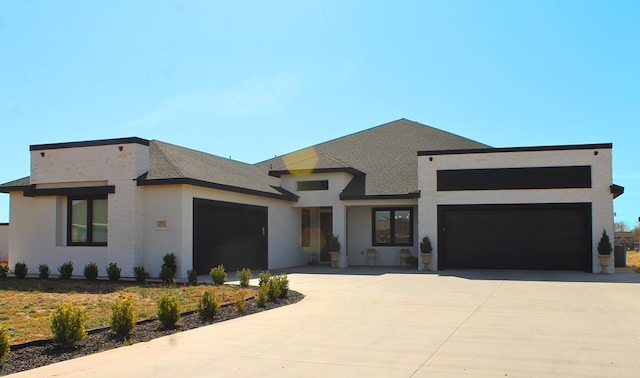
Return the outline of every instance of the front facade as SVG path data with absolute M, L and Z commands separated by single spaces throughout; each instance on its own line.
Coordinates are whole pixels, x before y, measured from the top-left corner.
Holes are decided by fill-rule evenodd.
M 341 244 L 338 266 L 361 265 L 406 266 L 405 255 L 418 256 L 419 240 L 428 235 L 436 246 L 430 269 L 471 268 L 563 269 L 597 271 L 592 251 L 603 228 L 612 236 L 611 145 L 594 145 L 557 148 L 497 149 L 414 122 L 402 119 L 253 165 L 222 158 L 162 142 L 131 138 L 31 146 L 31 176 L 1 185 L 0 191 L 10 194 L 9 265 L 22 260 L 32 267 L 47 263 L 52 270 L 64 262 L 73 261 L 77 275 L 87 263 L 96 262 L 104 276 L 107 263 L 118 263 L 124 276 L 133 276 L 133 267 L 142 266 L 156 277 L 165 253 L 177 254 L 177 277 L 184 277 L 191 268 L 204 275 L 212 267 L 223 263 L 229 272 L 246 266 L 254 270 L 278 268 L 329 261 L 328 237 L 336 235 Z M 562 228 L 566 233 L 554 232 L 542 264 L 530 258 L 531 249 L 510 255 L 489 242 L 495 238 L 522 245 L 529 226 L 532 234 L 549 234 L 549 229 Z M 568 186 L 553 181 L 531 188 L 517 187 L 517 181 L 534 173 L 546 176 L 554 169 L 577 179 Z M 486 239 L 489 258 L 478 259 L 461 241 L 467 236 Z M 522 216 L 536 220 L 501 232 L 499 228 Z M 489 171 L 500 184 L 487 187 L 481 178 Z M 495 234 L 478 227 L 478 222 L 495 225 Z M 550 224 L 543 219 L 565 219 Z

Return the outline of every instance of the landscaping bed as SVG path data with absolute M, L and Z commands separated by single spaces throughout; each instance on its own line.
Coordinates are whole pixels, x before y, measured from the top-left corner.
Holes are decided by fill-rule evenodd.
M 110 307 L 105 298 L 140 295 L 136 303 L 151 302 L 146 305 L 156 306 L 153 299 L 157 293 L 169 291 L 178 292 L 182 305 L 183 313 L 175 328 L 165 328 L 155 317 L 155 312 L 149 309 L 138 309 L 139 319 L 143 319 L 139 312 L 147 313 L 146 319 L 138 322 L 132 333 L 127 337 L 116 336 L 107 326 L 89 331 L 87 337 L 69 349 L 54 345 L 46 336 L 37 341 L 20 331 L 22 339 L 33 340 L 19 344 L 13 343 L 10 353 L 0 362 L 0 375 L 6 375 L 98 352 L 151 340 L 155 338 L 271 309 L 300 301 L 304 295 L 290 290 L 287 297 L 266 303 L 265 307 L 258 307 L 253 298 L 257 289 L 256 287 L 241 288 L 235 285 L 216 286 L 208 284 L 193 286 L 180 285 L 172 287 L 164 287 L 158 284 L 147 284 L 141 285 L 130 282 L 88 282 L 80 280 L 67 281 L 49 280 L 21 280 L 8 279 L 0 281 L 0 294 L 10 297 L 15 296 L 11 302 L 16 305 L 11 312 L 4 311 L 0 323 L 5 324 L 16 317 L 28 318 L 30 314 L 35 318 L 50 310 L 50 304 L 43 304 L 40 295 L 49 296 L 54 299 L 63 296 L 74 302 L 74 296 L 80 303 L 93 303 L 93 313 L 99 313 L 102 307 Z M 196 298 L 206 289 L 215 289 L 224 299 L 219 311 L 212 320 L 202 320 L 194 311 Z M 235 293 L 242 289 L 246 294 L 245 308 L 244 312 L 238 312 L 235 302 Z M 103 315 L 97 317 L 93 315 L 93 324 L 100 324 L 104 322 Z M 48 291 L 43 293 L 33 289 L 33 286 Z M 73 290 L 66 286 L 72 284 Z

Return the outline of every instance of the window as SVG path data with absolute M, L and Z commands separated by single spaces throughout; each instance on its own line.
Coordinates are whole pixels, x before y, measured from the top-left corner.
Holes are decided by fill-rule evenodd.
M 372 244 L 376 246 L 401 246 L 413 245 L 413 235 L 412 214 L 413 210 L 410 208 L 373 208 L 373 221 Z
M 301 216 L 301 226 L 302 232 L 301 239 L 301 243 L 303 247 L 310 247 L 310 241 L 311 219 L 311 214 L 310 209 L 302 209 Z
M 315 180 L 313 181 L 297 181 L 296 183 L 297 187 L 297 191 L 309 191 L 324 190 L 328 190 L 328 180 Z
M 108 225 L 107 227 L 108 215 L 107 196 L 101 197 L 68 197 L 67 228 L 67 245 L 84 245 L 107 246 Z

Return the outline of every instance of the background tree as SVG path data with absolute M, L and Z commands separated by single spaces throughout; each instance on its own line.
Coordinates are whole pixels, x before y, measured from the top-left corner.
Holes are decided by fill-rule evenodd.
M 620 221 L 614 223 L 614 231 L 617 232 L 625 231 L 629 231 L 629 227 L 627 226 L 625 222 Z

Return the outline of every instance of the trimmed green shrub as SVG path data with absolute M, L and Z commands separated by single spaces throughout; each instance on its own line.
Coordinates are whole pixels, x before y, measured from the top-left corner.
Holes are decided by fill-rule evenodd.
M 173 269 L 166 265 L 162 265 L 162 268 L 159 275 L 160 278 L 165 285 L 173 285 L 174 283 L 174 273 Z
M 277 278 L 273 276 L 265 286 L 267 286 L 268 290 L 268 300 L 272 302 L 276 301 L 280 296 L 281 294 L 281 288 Z
M 28 272 L 28 268 L 26 263 L 24 262 L 17 262 L 14 266 L 14 273 L 17 278 L 25 278 Z
M 194 269 L 190 270 L 188 270 L 187 273 L 188 284 L 193 286 L 197 285 L 198 281 L 198 275 L 196 270 Z
M 44 279 L 48 279 L 50 274 L 50 270 L 47 264 L 41 264 L 38 266 L 39 274 L 39 278 Z
M 279 293 L 278 298 L 286 298 L 288 295 L 289 285 L 289 281 L 287 275 L 284 273 L 282 273 L 272 278 L 272 281 L 275 281 L 275 285 L 279 288 Z
M 600 255 L 610 255 L 613 251 L 611 243 L 608 235 L 605 230 L 603 230 L 602 235 L 597 247 L 597 250 Z
M 224 266 L 221 264 L 214 268 L 211 268 L 210 272 L 210 276 L 214 284 L 219 285 L 223 284 L 226 280 L 227 274 L 226 274 Z
M 86 337 L 85 323 L 88 318 L 88 316 L 82 307 L 76 307 L 70 302 L 61 302 L 55 310 L 50 313 L 49 317 L 51 322 L 50 327 L 53 334 L 53 343 L 66 347 L 70 347 L 82 340 Z
M 111 308 L 111 314 L 109 323 L 112 330 L 119 336 L 124 336 L 129 335 L 136 325 L 137 317 L 135 312 L 133 303 L 130 297 L 123 298 L 125 299 L 115 301 Z
M 163 257 L 163 261 L 164 265 L 175 268 L 177 264 L 176 262 L 177 260 L 176 255 L 173 253 L 172 252 L 165 254 Z
M 9 269 L 8 264 L 4 263 L 0 263 L 0 278 L 6 278 L 9 271 Z
M 259 273 L 259 285 L 268 284 L 268 283 L 270 279 L 271 275 L 269 271 L 263 271 Z
M 86 280 L 96 280 L 98 276 L 98 265 L 93 262 L 91 262 L 85 266 L 84 269 L 83 273 Z
M 7 328 L 3 325 L 0 325 L 0 362 L 10 351 L 10 340 Z
M 120 279 L 121 275 L 121 269 L 122 268 L 118 267 L 117 263 L 109 263 L 107 267 L 106 268 L 107 275 L 109 280 L 112 281 L 117 281 Z
M 134 276 L 136 282 L 143 283 L 148 277 L 149 279 L 149 274 L 145 269 L 143 266 L 136 266 L 133 268 Z
M 235 308 L 237 313 L 244 313 L 246 310 L 245 294 L 244 290 L 240 290 L 236 293 L 235 304 L 234 302 Z
M 73 261 L 69 261 L 62 264 L 62 265 L 57 268 L 59 273 L 59 277 L 60 279 L 64 279 L 66 280 L 71 279 L 73 271 Z
M 243 268 L 242 270 L 238 270 L 237 272 L 237 276 L 240 282 L 240 286 L 243 287 L 247 287 L 249 286 L 249 282 L 252 276 L 252 271 L 248 268 Z
M 180 317 L 181 308 L 176 295 L 172 295 L 167 293 L 164 293 L 158 302 L 158 312 L 157 314 L 158 318 L 165 328 L 174 328 Z
M 268 288 L 268 284 L 261 284 L 258 289 L 256 298 L 255 300 L 258 307 L 265 307 L 268 299 L 268 293 L 269 289 Z
M 199 315 L 202 319 L 208 320 L 212 319 L 218 313 L 220 306 L 219 302 L 215 296 L 213 290 L 206 290 L 196 305 L 196 310 Z

